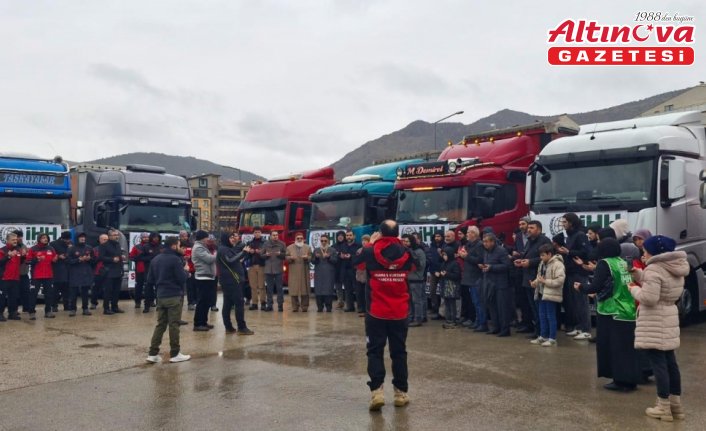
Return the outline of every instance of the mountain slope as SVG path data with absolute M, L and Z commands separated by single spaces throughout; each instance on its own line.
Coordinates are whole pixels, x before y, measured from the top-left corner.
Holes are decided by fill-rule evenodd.
M 238 180 L 246 182 L 263 179 L 264 178 L 251 172 L 232 167 L 219 165 L 209 161 L 192 157 L 186 157 L 169 155 L 158 153 L 152 153 L 136 152 L 88 161 L 81 163 L 89 163 L 115 165 L 142 164 L 158 166 L 162 166 L 171 174 L 189 177 L 196 175 L 208 173 L 219 174 L 225 179 Z
M 418 120 L 397 131 L 368 142 L 350 152 L 333 164 L 337 179 L 349 175 L 359 169 L 370 165 L 376 160 L 397 157 L 402 155 L 434 150 L 434 124 Z M 535 121 L 543 121 L 558 117 L 558 115 L 540 116 L 508 109 L 504 109 L 467 125 L 450 122 L 437 124 L 436 149 L 442 149 L 450 139 L 456 143 L 466 135 L 520 125 L 530 124 Z M 636 117 L 647 110 L 668 100 L 688 89 L 681 89 L 603 109 L 580 113 L 566 114 L 579 124 L 622 120 Z

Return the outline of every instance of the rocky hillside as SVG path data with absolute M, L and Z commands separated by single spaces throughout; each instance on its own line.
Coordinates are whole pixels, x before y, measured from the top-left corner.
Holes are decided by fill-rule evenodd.
M 434 124 L 423 121 L 414 121 L 402 129 L 368 142 L 347 154 L 332 165 L 339 179 L 363 167 L 371 165 L 375 160 L 385 159 L 402 155 L 434 150 Z M 504 109 L 467 125 L 451 122 L 437 124 L 437 148 L 442 149 L 449 140 L 456 142 L 466 135 L 478 133 L 494 129 L 499 129 L 551 119 L 557 116 L 538 116 L 508 109 Z M 588 124 L 598 122 L 613 121 L 633 118 L 651 108 L 682 93 L 686 89 L 682 89 L 656 95 L 648 98 L 594 111 L 567 114 L 579 124 Z

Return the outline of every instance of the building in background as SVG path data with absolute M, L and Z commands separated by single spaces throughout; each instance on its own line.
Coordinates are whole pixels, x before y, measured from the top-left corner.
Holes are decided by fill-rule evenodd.
M 236 212 L 240 203 L 250 188 L 250 184 L 236 180 L 223 179 L 217 174 L 203 174 L 187 178 L 192 191 L 192 207 L 198 219 L 198 228 L 209 232 L 234 230 L 237 219 Z
M 644 117 L 649 116 L 672 112 L 698 110 L 702 111 L 706 110 L 706 83 L 702 81 L 699 85 L 686 89 L 678 95 L 640 114 L 640 117 Z

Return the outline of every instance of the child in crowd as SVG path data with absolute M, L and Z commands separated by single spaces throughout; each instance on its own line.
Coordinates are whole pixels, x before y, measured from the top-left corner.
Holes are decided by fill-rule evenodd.
M 555 252 L 553 245 L 549 244 L 543 244 L 539 249 L 541 262 L 538 269 L 537 278 L 531 281 L 531 287 L 535 289 L 534 299 L 540 303 L 538 309 L 540 328 L 540 336 L 530 342 L 533 344 L 548 347 L 556 345 L 557 321 L 557 317 L 556 310 L 557 304 L 561 304 L 563 298 L 562 291 L 565 279 L 565 270 L 562 256 Z
M 456 302 L 459 298 L 460 291 L 461 271 L 460 267 L 454 256 L 456 250 L 452 247 L 447 247 L 442 250 L 442 262 L 440 271 L 435 273 L 436 277 L 441 279 L 441 293 L 444 300 L 445 310 L 445 316 L 446 322 L 442 325 L 444 329 L 457 329 L 456 316 L 457 318 Z

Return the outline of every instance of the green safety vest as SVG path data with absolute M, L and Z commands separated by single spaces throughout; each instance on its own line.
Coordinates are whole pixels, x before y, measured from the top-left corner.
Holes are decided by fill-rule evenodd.
M 635 301 L 628 288 L 628 284 L 633 281 L 631 276 L 627 268 L 627 263 L 620 257 L 612 257 L 603 259 L 609 266 L 613 282 L 613 295 L 609 298 L 603 301 L 597 302 L 597 313 L 604 315 L 613 315 L 615 320 L 636 321 L 636 306 Z

